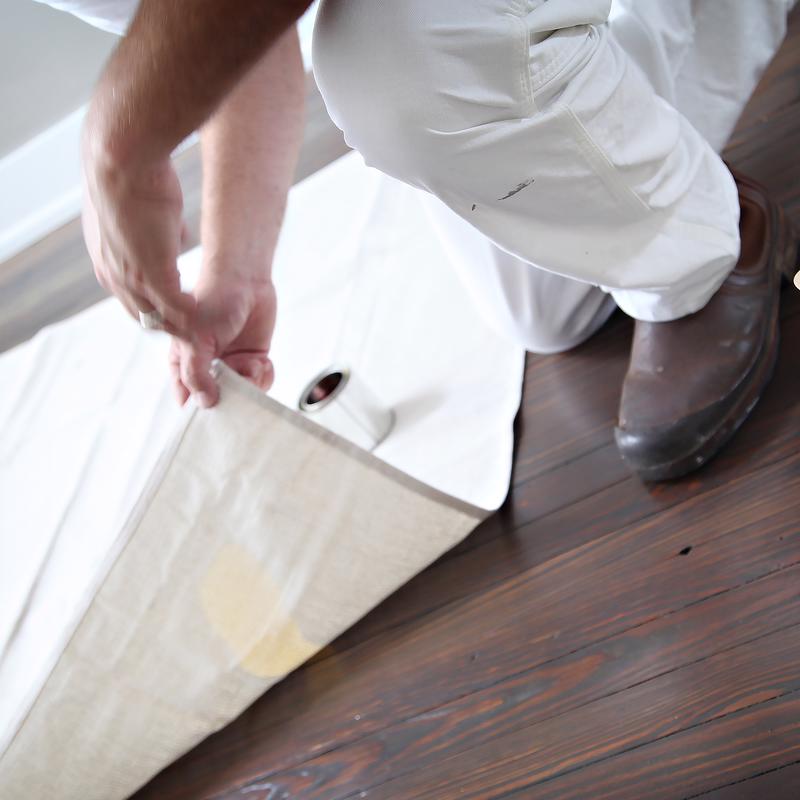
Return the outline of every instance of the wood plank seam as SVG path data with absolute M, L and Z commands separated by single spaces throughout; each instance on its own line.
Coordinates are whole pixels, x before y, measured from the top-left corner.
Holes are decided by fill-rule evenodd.
M 511 798 L 518 798 L 520 794 L 536 786 L 541 786 L 592 766 L 598 765 L 649 746 L 659 742 L 663 742 L 673 737 L 701 728 L 717 724 L 729 717 L 736 717 L 744 715 L 756 708 L 762 707 L 780 700 L 785 700 L 791 698 L 800 698 L 800 688 L 779 695 L 769 700 L 754 703 L 737 710 L 697 724 L 688 726 L 680 730 L 635 746 L 630 748 L 565 771 L 554 776 L 529 784 L 499 795 L 493 795 L 491 800 L 511 800 Z M 351 800 L 359 795 L 355 793 L 336 800 Z
M 676 508 L 686 503 L 697 502 L 708 495 L 724 489 L 725 485 L 711 485 L 688 498 L 676 498 L 675 501 L 633 519 L 617 530 L 612 530 L 592 540 L 592 542 L 616 535 L 636 526 L 652 521 L 668 510 Z M 359 641 L 354 647 L 359 647 L 390 631 L 394 631 L 414 624 L 437 612 L 447 609 L 456 608 L 468 599 L 476 596 L 474 594 L 429 607 L 423 611 L 399 622 L 381 629 Z M 533 520 L 501 531 L 495 536 L 471 548 L 459 553 L 457 557 L 475 553 L 490 544 L 498 537 L 520 532 L 555 514 L 564 507 L 560 508 Z M 777 455 L 773 460 L 768 457 L 766 461 L 759 465 L 759 469 L 747 476 L 748 480 L 765 469 L 773 468 L 792 459 L 792 455 Z M 508 574 L 497 580 L 484 584 L 478 594 L 483 594 L 524 573 L 524 572 Z M 590 494 L 585 499 L 589 499 L 623 483 L 639 481 L 635 477 L 631 476 Z M 586 545 L 580 545 L 559 555 L 560 558 Z
M 240 791 L 255 784 L 267 781 L 280 772 L 300 768 L 312 761 L 343 748 L 377 737 L 388 729 L 441 710 L 445 706 L 454 704 L 470 695 L 485 691 L 539 670 L 610 640 L 649 625 L 658 619 L 671 617 L 689 608 L 711 601 L 755 583 L 768 580 L 778 574 L 800 567 L 800 559 L 759 576 L 687 604 L 658 617 L 652 618 L 539 663 L 534 667 L 509 674 L 474 691 L 452 698 L 446 703 L 426 708 L 409 717 L 394 719 L 391 725 L 371 731 L 366 735 L 339 742 L 333 747 L 311 754 L 307 757 L 290 765 L 284 765 L 280 770 L 262 774 L 224 792 L 213 795 L 212 800 L 219 800 L 228 795 L 231 790 Z M 774 635 L 794 628 L 800 633 L 800 623 L 794 622 L 782 626 L 766 629 L 760 634 L 721 648 L 698 658 L 681 663 L 615 690 L 597 696 L 557 713 L 543 716 L 536 719 L 534 727 L 603 700 L 619 695 L 634 688 Z M 586 762 L 573 770 L 565 770 L 547 778 L 549 780 L 640 747 L 666 737 L 657 737 L 632 747 L 620 750 L 604 758 Z M 406 772 L 395 772 L 391 779 L 370 785 L 368 789 L 373 790 L 388 782 L 409 773 L 411 769 Z M 505 729 L 503 736 L 524 730 L 532 725 L 523 724 Z M 448 758 L 467 752 L 472 748 L 467 747 L 450 753 Z M 331 800 L 348 800 L 352 795 L 331 796 Z M 673 735 L 696 726 L 688 726 L 667 735 Z M 751 706 L 745 706 L 732 714 Z M 721 719 L 724 714 L 713 719 Z
M 765 776 L 796 766 L 800 766 L 800 759 L 798 759 L 768 770 L 764 770 L 746 778 L 718 786 L 703 792 L 684 797 L 680 800 L 697 800 L 697 798 L 707 797 L 709 795 L 734 786 L 741 785 Z
M 479 539 L 473 547 L 463 547 L 446 556 L 429 569 L 433 575 L 442 563 L 458 559 L 467 554 L 475 555 L 503 536 L 509 536 L 522 533 L 525 537 L 537 525 L 555 516 L 566 508 L 594 497 L 600 501 L 603 495 L 617 487 L 627 484 L 635 488 L 638 482 L 635 476 L 629 476 L 618 481 L 613 482 L 579 499 L 572 499 L 569 503 L 550 510 L 545 514 L 505 527 L 499 527 L 498 531 L 488 539 Z M 690 498 L 677 496 L 672 500 L 629 519 L 619 530 L 624 530 L 627 526 L 639 524 L 655 517 L 666 511 L 692 499 L 699 499 L 718 489 L 720 485 L 711 481 Z M 382 628 L 361 639 L 359 644 L 370 640 L 384 631 L 395 630 L 405 624 L 412 624 L 421 620 L 428 614 L 447 608 L 451 603 L 455 603 L 464 598 L 456 598 L 445 603 L 432 604 L 424 611 Z M 788 457 L 775 452 L 774 458 L 768 451 L 758 469 L 762 469 L 778 463 Z M 519 573 L 510 573 L 502 577 L 482 585 L 481 592 L 486 591 Z M 799 305 L 792 316 L 800 313 Z M 609 531 L 603 535 L 612 535 L 616 531 Z M 612 447 L 611 442 L 600 446 Z M 519 488 L 515 485 L 514 492 Z
M 490 681 L 487 683 L 482 683 L 477 685 L 472 691 L 468 692 L 464 692 L 458 695 L 454 698 L 450 698 L 449 701 L 454 701 L 454 700 L 468 695 L 474 692 L 485 688 L 489 685 L 494 685 L 500 681 Z M 351 737 L 344 740 L 340 740 L 335 747 L 326 749 L 325 752 L 330 752 L 330 751 L 342 746 L 347 743 L 350 743 L 364 737 Z M 435 706 L 427 707 L 421 712 L 423 713 L 427 713 L 441 706 L 437 705 Z M 685 502 L 697 504 L 697 498 L 692 498 Z M 751 581 L 745 581 L 735 585 L 738 587 L 746 585 Z M 707 596 L 703 599 L 710 599 L 720 593 L 715 593 L 712 595 Z M 547 659 L 542 662 L 537 662 L 540 664 L 547 663 L 553 659 Z M 713 536 L 709 541 L 714 541 L 721 537 Z M 717 487 L 717 491 L 723 491 L 726 487 Z M 769 570 L 766 574 L 771 574 L 777 571 L 775 570 Z M 628 629 L 624 628 L 622 629 L 616 629 L 616 632 L 620 632 Z M 650 621 L 659 617 L 651 617 L 646 621 Z M 320 755 L 321 751 L 316 751 L 314 755 Z M 597 641 L 601 641 L 603 637 L 600 639 L 591 640 L 594 642 Z M 563 656 L 566 654 L 563 652 L 558 655 Z M 420 713 L 419 711 L 415 711 L 414 717 L 418 713 Z M 463 604 L 464 600 L 459 604 Z M 474 600 L 474 597 L 469 599 Z M 612 533 L 611 536 L 616 535 Z M 607 537 L 601 537 L 602 539 Z M 574 652 L 572 651 L 566 651 L 569 652 Z M 785 566 L 781 568 L 785 568 L 786 564 Z

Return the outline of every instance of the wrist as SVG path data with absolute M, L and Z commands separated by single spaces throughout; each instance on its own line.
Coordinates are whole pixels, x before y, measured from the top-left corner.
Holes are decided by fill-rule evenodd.
M 248 288 L 257 293 L 272 286 L 271 269 L 271 258 L 265 253 L 252 250 L 233 253 L 214 253 L 204 245 L 204 254 L 199 278 L 205 282 L 221 283 Z

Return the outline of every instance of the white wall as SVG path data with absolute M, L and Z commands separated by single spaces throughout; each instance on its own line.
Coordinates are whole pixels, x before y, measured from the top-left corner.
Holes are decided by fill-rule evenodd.
M 0 209 L 0 264 L 79 214 L 81 190 L 78 145 L 85 105 L 99 72 L 117 40 L 116 36 L 97 30 L 65 13 L 56 11 L 31 0 L 0 0 Z M 306 66 L 310 69 L 310 41 L 316 5 L 299 24 Z
M 0 139 L 0 158 L 59 121 L 86 102 L 96 79 L 116 40 L 115 36 L 95 29 L 65 13 L 56 11 L 32 0 L 0 0 Z

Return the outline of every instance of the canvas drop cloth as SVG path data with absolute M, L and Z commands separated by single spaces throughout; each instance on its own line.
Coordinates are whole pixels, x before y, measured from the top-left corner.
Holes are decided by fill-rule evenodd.
M 175 406 L 166 380 L 166 337 L 143 332 L 110 300 L 45 330 L 0 360 L 0 798 L 107 800 L 126 797 L 169 762 L 240 713 L 253 700 L 471 531 L 507 494 L 513 442 L 512 422 L 519 403 L 524 353 L 489 330 L 473 310 L 415 191 L 368 169 L 352 154 L 293 189 L 275 268 L 280 306 L 273 355 L 278 379 L 268 397 L 225 368 L 220 369 L 221 403 L 210 411 Z M 311 422 L 294 410 L 300 390 L 313 374 L 332 362 L 348 364 L 398 416 L 395 429 L 373 456 Z M 181 262 L 187 276 L 199 260 L 196 252 Z

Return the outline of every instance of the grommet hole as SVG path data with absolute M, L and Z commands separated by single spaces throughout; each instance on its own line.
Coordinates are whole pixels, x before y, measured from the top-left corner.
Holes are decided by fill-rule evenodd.
M 328 374 L 319 381 L 309 391 L 305 403 L 309 406 L 313 405 L 322 401 L 331 395 L 337 388 L 340 384 L 343 378 L 343 373 L 338 371 Z

